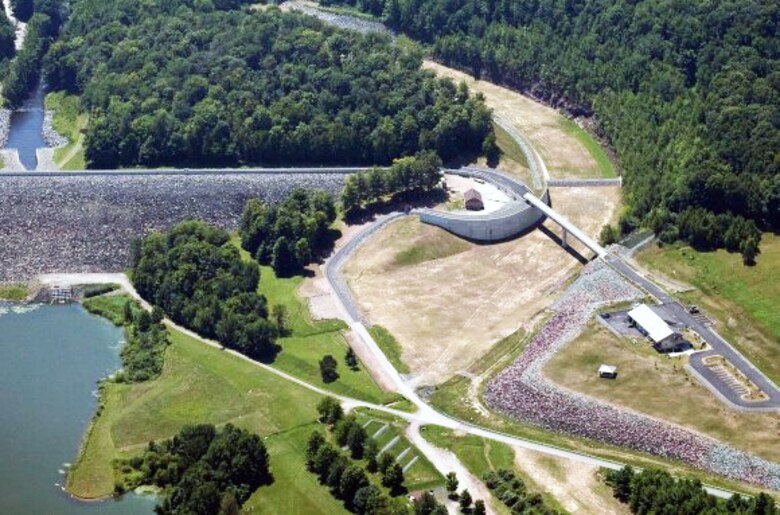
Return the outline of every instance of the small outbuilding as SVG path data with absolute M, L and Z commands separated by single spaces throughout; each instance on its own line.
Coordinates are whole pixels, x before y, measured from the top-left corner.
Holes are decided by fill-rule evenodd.
M 615 379 L 617 376 L 617 367 L 609 365 L 601 364 L 598 370 L 599 378 Z
M 475 211 L 484 210 L 484 205 L 481 194 L 476 190 L 472 188 L 468 190 L 464 193 L 465 206 L 467 210 Z

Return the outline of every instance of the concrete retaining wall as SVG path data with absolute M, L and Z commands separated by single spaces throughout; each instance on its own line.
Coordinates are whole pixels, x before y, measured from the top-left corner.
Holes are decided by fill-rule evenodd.
M 461 237 L 476 241 L 500 241 L 519 235 L 541 223 L 545 217 L 544 213 L 524 200 L 522 196 L 529 191 L 525 185 L 505 175 L 486 170 L 466 169 L 447 170 L 448 173 L 485 180 L 495 185 L 513 200 L 498 210 L 487 214 L 471 213 L 453 213 L 427 209 L 415 210 L 422 222 L 437 226 Z M 549 204 L 549 195 L 546 191 L 542 198 Z

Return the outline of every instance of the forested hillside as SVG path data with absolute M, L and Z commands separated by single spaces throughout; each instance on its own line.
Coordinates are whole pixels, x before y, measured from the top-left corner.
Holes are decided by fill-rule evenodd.
M 12 57 L 14 54 L 14 28 L 10 21 L 7 17 L 4 10 L 0 8 L 0 62 Z
M 323 4 L 349 4 L 385 18 L 389 25 L 431 45 L 438 60 L 521 90 L 529 91 L 577 115 L 595 114 L 605 135 L 610 139 L 622 162 L 629 210 L 620 223 L 625 232 L 641 222 L 649 225 L 665 240 L 685 239 L 700 249 L 723 246 L 742 251 L 758 242 L 758 229 L 780 229 L 780 80 L 777 29 L 780 19 L 780 4 L 770 0 L 685 1 L 671 0 L 323 0 Z
M 356 34 L 328 28 L 315 19 L 297 14 L 284 14 L 274 8 L 264 11 L 252 10 L 239 1 L 207 2 L 180 0 L 141 3 L 134 0 L 77 0 L 72 3 L 72 15 L 59 42 L 53 45 L 45 66 L 50 86 L 82 95 L 82 104 L 91 112 L 86 139 L 86 157 L 91 167 L 178 165 L 286 164 L 303 163 L 389 163 L 393 158 L 433 148 L 445 159 L 466 152 L 481 153 L 483 140 L 491 130 L 490 114 L 481 100 L 459 94 L 457 87 L 420 70 L 421 58 L 415 51 L 395 45 L 385 36 Z

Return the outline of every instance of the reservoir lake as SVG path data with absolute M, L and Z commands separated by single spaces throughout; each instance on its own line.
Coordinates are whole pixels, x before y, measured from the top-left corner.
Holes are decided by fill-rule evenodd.
M 96 411 L 98 381 L 121 367 L 119 352 L 123 338 L 122 330 L 103 319 L 90 314 L 79 304 L 63 306 L 5 304 L 0 302 L 0 457 L 0 512 L 5 515 L 28 514 L 151 514 L 156 501 L 154 498 L 130 494 L 117 501 L 83 502 L 72 499 L 62 490 L 68 463 L 75 463 L 82 437 Z

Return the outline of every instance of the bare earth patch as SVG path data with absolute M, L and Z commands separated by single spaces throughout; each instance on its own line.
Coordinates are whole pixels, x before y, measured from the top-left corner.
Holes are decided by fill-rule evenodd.
M 456 254 L 408 266 L 396 266 L 396 256 L 421 239 L 434 242 L 438 239 L 456 238 L 440 229 L 423 225 L 411 217 L 391 225 L 360 249 L 344 269 L 345 275 L 368 319 L 385 327 L 397 338 L 403 349 L 402 360 L 409 365 L 419 384 L 438 384 L 457 372 L 466 369 L 498 340 L 510 334 L 553 300 L 559 285 L 578 263 L 537 230 L 521 240 L 486 246 L 467 243 L 467 249 Z M 549 260 L 536 259 L 542 253 L 552 254 Z
M 486 104 L 529 139 L 546 163 L 552 177 L 559 178 L 589 176 L 598 176 L 600 172 L 598 164 L 587 149 L 575 137 L 564 130 L 563 125 L 565 118 L 554 109 L 546 106 L 522 94 L 486 81 L 476 80 L 472 76 L 426 59 L 422 66 L 440 76 L 452 78 L 456 82 L 465 81 L 471 90 L 485 94 Z
M 618 514 L 629 513 L 627 506 L 622 504 L 612 496 L 612 490 L 597 478 L 598 468 L 594 466 L 561 458 L 555 458 L 519 447 L 513 447 L 515 454 L 515 466 L 537 484 L 539 489 L 548 493 L 558 500 L 563 507 L 570 513 L 601 514 Z
M 437 384 L 468 368 L 498 341 L 531 322 L 534 317 L 556 299 L 567 278 L 582 265 L 542 231 L 535 230 L 515 240 L 490 245 L 474 244 L 410 217 L 394 223 L 383 229 L 357 251 L 344 268 L 344 275 L 367 319 L 386 328 L 396 337 L 403 349 L 402 359 L 410 368 L 416 384 Z M 618 216 L 619 188 L 564 188 L 551 191 L 554 206 L 586 232 L 595 236 L 604 224 Z M 554 222 L 546 221 L 550 231 L 560 235 L 560 230 Z

